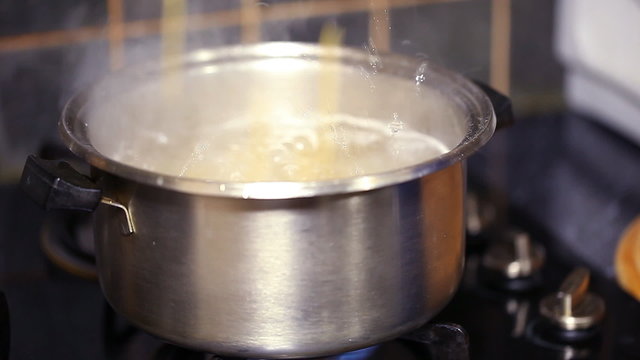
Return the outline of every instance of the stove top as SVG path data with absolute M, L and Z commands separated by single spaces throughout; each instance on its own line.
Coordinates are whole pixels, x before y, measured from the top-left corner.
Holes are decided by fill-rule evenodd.
M 617 241 L 624 228 L 640 211 L 640 188 L 636 184 L 640 174 L 640 148 L 588 120 L 572 114 L 525 119 L 501 134 L 485 149 L 469 161 L 470 188 L 477 196 L 473 198 L 479 212 L 468 245 L 465 275 L 455 298 L 430 324 L 402 338 L 358 351 L 335 356 L 327 359 L 593 359 L 637 359 L 640 351 L 640 304 L 617 287 L 613 271 L 613 255 Z M 0 193 L 0 289 L 5 294 L 9 312 L 0 300 L 0 360 L 8 340 L 10 359 L 226 359 L 213 355 L 194 352 L 167 344 L 133 327 L 113 312 L 103 298 L 92 267 L 90 235 L 82 227 L 82 219 L 61 214 L 48 218 L 14 186 L 2 186 Z M 569 319 L 591 321 L 587 329 L 561 330 L 567 323 L 553 312 L 568 295 L 569 299 Z M 599 319 L 598 298 L 606 308 L 604 317 Z M 10 319 L 10 339 L 5 332 L 7 312 Z M 562 283 L 572 273 L 571 281 Z

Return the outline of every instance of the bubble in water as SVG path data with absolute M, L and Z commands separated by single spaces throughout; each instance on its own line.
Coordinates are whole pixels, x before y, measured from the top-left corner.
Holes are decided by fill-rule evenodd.
M 304 109 L 301 114 L 301 117 L 304 119 L 310 119 L 308 118 L 312 117 L 313 113 L 311 110 L 312 109 Z
M 208 149 L 210 145 L 209 141 L 204 141 L 196 144 L 195 148 L 187 162 L 183 166 L 179 174 L 180 177 L 184 176 L 195 163 L 204 160 L 204 154 Z
M 363 78 L 366 79 L 369 84 L 369 87 L 370 91 L 374 91 L 375 89 L 375 84 L 370 73 L 362 66 L 360 68 L 360 73 Z
M 287 180 L 295 179 L 299 176 L 298 175 L 300 168 L 298 165 L 292 163 L 288 163 L 281 167 L 281 174 L 285 176 Z
M 372 69 L 373 74 L 376 74 L 382 67 L 382 62 L 380 57 L 375 46 L 372 38 L 369 38 L 369 45 L 365 45 L 365 49 L 368 51 L 369 55 L 369 63 Z
M 353 168 L 352 174 L 355 176 L 362 175 L 360 174 L 364 173 L 364 172 L 362 168 L 358 163 L 354 163 Z
M 371 74 L 369 73 L 365 67 L 361 66 L 360 66 L 359 70 L 362 77 L 368 80 L 371 78 Z
M 168 136 L 162 133 L 155 133 L 156 141 L 160 144 L 167 144 L 169 141 Z
M 418 68 L 416 72 L 415 77 L 416 85 L 418 86 L 422 84 L 426 79 L 427 65 L 426 63 L 422 63 Z
M 207 142 L 200 142 L 196 145 L 195 152 L 197 153 L 201 153 L 207 150 L 209 146 L 209 143 Z
M 394 109 L 382 120 L 349 116 L 342 114 L 327 115 L 310 113 L 311 119 L 303 126 L 290 126 L 289 118 L 273 125 L 279 127 L 278 135 L 264 140 L 259 146 L 248 147 L 249 141 L 245 139 L 236 140 L 250 128 L 250 123 L 238 122 L 221 129 L 220 141 L 209 141 L 202 163 L 193 159 L 194 153 L 205 148 L 206 140 L 185 144 L 183 151 L 168 170 L 155 170 L 172 174 L 179 171 L 184 158 L 191 160 L 185 176 L 216 181 L 214 187 L 223 195 L 231 189 L 227 184 L 236 182 L 273 181 L 316 181 L 375 173 L 403 166 L 421 159 L 439 155 L 444 152 L 433 146 L 431 138 L 412 130 L 409 125 L 408 114 L 400 109 Z M 249 186 L 249 198 L 263 196 Z M 154 186 L 159 175 L 153 177 Z M 239 198 L 244 190 L 239 189 Z M 165 177 L 164 184 L 168 181 Z
M 392 136 L 393 136 L 399 132 L 404 129 L 404 123 L 403 121 L 399 119 L 399 116 L 397 112 L 393 112 L 393 121 L 387 125 L 390 131 Z
M 309 155 L 314 151 L 314 147 L 311 141 L 305 136 L 296 136 L 296 137 L 282 144 L 282 148 L 275 153 L 283 160 L 276 162 L 283 163 L 287 163 L 291 162 L 296 155 Z
M 286 162 L 290 160 L 290 152 L 285 149 L 286 148 L 279 147 L 277 148 L 272 150 L 271 153 L 271 158 L 274 164 L 281 164 Z M 285 147 L 287 147 L 287 144 L 284 144 Z
M 376 54 L 374 54 L 369 56 L 369 62 L 374 74 L 378 72 L 381 67 L 381 61 L 380 57 Z
M 301 153 L 308 153 L 312 151 L 313 151 L 313 146 L 311 142 L 307 137 L 303 136 L 298 136 L 293 139 L 293 147 L 296 152 Z
M 348 137 L 349 135 L 346 129 L 341 125 L 335 123 L 331 125 L 331 140 L 340 147 L 343 151 L 348 152 L 348 142 L 349 144 Z

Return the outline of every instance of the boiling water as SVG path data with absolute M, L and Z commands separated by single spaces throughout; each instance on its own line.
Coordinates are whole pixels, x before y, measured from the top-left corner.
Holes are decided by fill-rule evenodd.
M 399 126 L 398 118 L 387 124 L 379 121 L 342 115 L 318 116 L 306 125 L 285 119 L 278 123 L 272 122 L 263 128 L 263 137 L 257 141 L 249 135 L 255 130 L 255 121 L 247 119 L 235 119 L 226 123 L 199 130 L 196 142 L 189 136 L 180 143 L 173 142 L 170 151 L 143 151 L 130 147 L 113 155 L 115 160 L 163 174 L 224 182 L 282 181 L 312 181 L 341 178 L 388 171 L 416 164 L 438 156 L 448 151 L 442 143 L 430 136 Z M 159 150 L 167 137 L 157 136 Z
M 416 80 L 382 73 L 363 78 L 359 66 L 350 66 L 336 62 L 329 64 L 305 59 L 277 58 L 227 63 L 186 69 L 170 76 L 180 76 L 183 87 L 179 97 L 169 98 L 165 96 L 162 77 L 139 80 L 116 79 L 95 91 L 81 115 L 85 120 L 91 144 L 107 158 L 158 174 L 223 182 L 288 181 L 315 181 L 373 174 L 415 165 L 441 155 L 459 144 L 468 132 L 466 111 L 449 94 L 425 81 L 416 86 Z M 325 92 L 321 81 L 330 70 L 340 81 L 326 88 L 337 87 L 338 103 L 328 106 L 319 100 Z

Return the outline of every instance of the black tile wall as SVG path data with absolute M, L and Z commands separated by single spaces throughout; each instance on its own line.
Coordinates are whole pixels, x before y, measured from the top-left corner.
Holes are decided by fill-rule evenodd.
M 304 0 L 262 0 L 259 2 L 267 6 L 274 4 L 281 3 L 293 2 L 300 1 L 306 1 Z
M 36 151 L 44 140 L 58 140 L 56 124 L 62 105 L 75 90 L 108 72 L 108 44 L 106 40 L 97 40 L 89 43 L 25 51 L 0 53 L 0 182 L 9 175 L 14 181 L 26 154 Z M 491 1 L 457 1 L 394 9 L 390 11 L 392 51 L 425 58 L 477 79 L 488 80 L 490 55 Z M 517 111 L 548 110 L 543 101 L 558 98 L 562 88 L 562 70 L 556 61 L 552 50 L 554 6 L 556 0 L 512 0 L 512 38 L 511 59 L 512 92 Z M 106 0 L 0 0 L 0 37 L 53 30 L 72 29 L 84 26 L 101 26 L 107 23 Z M 361 47 L 368 42 L 368 13 L 364 12 L 300 20 L 269 22 L 263 25 L 263 40 L 280 40 L 314 42 L 318 39 L 322 26 L 327 21 L 334 21 L 346 29 L 345 43 L 350 46 Z M 190 49 L 236 43 L 240 42 L 240 28 L 232 27 L 198 31 L 189 35 L 186 46 Z M 125 40 L 125 55 L 127 64 L 159 58 L 161 52 L 159 35 Z M 162 0 L 123 0 L 126 20 L 153 19 L 161 15 Z M 188 12 L 193 13 L 232 9 L 240 6 L 242 0 L 188 0 Z M 261 6 L 270 6 L 277 3 L 309 0 L 260 0 Z
M 360 47 L 368 43 L 368 13 L 353 13 L 327 17 L 320 17 L 298 20 L 271 22 L 264 24 L 262 28 L 263 38 L 264 41 L 286 41 L 309 42 L 317 42 L 319 38 L 323 25 L 327 22 L 335 22 L 337 25 L 345 30 L 343 41 L 345 45 Z
M 125 60 L 126 64 L 132 64 L 142 62 L 158 60 L 161 55 L 161 42 L 160 35 L 154 35 L 141 38 L 125 39 Z M 239 42 L 240 38 L 240 33 L 238 29 L 220 28 L 211 29 L 193 32 L 187 35 L 187 50 L 203 47 L 216 46 Z M 149 19 L 157 19 L 162 17 L 162 1 L 158 0 L 136 0 L 136 1 L 124 1 L 125 13 L 125 20 L 130 21 Z M 240 0 L 187 0 L 188 13 L 203 13 L 236 8 L 240 5 Z
M 123 3 L 124 11 L 124 17 L 126 21 L 131 21 L 147 19 L 154 19 L 159 18 L 162 14 L 162 0 L 138 0 L 130 1 L 125 0 Z
M 300 2 L 309 1 L 307 0 L 260 0 L 259 3 L 260 4 L 263 6 L 269 6 L 274 4 L 283 3 Z
M 418 57 L 424 58 L 462 73 L 470 77 L 482 80 L 488 80 L 491 20 L 490 16 L 491 6 L 490 1 L 463 1 L 392 10 L 390 18 L 390 24 L 392 28 L 392 51 Z
M 217 28 L 199 31 L 195 31 L 188 34 L 187 39 L 187 45 L 186 43 L 187 50 L 192 50 L 200 48 L 207 48 L 225 45 L 238 44 L 241 40 L 241 31 L 239 27 L 233 27 L 231 28 Z
M 0 54 L 0 151 L 0 173 L 4 169 L 19 169 L 27 155 L 36 151 L 44 141 L 58 141 L 57 130 L 57 123 L 62 107 L 74 93 L 105 74 L 108 68 L 108 47 L 105 41 L 56 48 L 47 48 L 28 51 Z
M 553 49 L 554 14 L 555 0 L 519 0 L 512 3 L 512 15 L 511 90 L 515 102 L 519 105 L 516 109 L 521 113 L 537 113 L 555 111 L 562 106 L 563 68 L 556 58 Z
M 211 12 L 236 8 L 240 7 L 241 3 L 241 0 L 217 0 L 213 1 L 209 0 L 188 0 L 187 6 L 190 13 L 198 13 Z
M 190 32 L 186 37 L 186 50 L 189 51 L 201 48 L 206 48 L 234 44 L 239 43 L 241 38 L 240 27 L 232 27 L 230 28 L 216 28 Z M 158 61 L 162 54 L 161 35 L 154 35 L 138 38 L 134 38 L 125 40 L 125 64 L 132 65 L 137 63 L 152 62 Z
M 162 17 L 162 0 L 124 0 L 124 11 L 126 20 L 156 19 Z M 200 13 L 231 9 L 240 7 L 241 0 L 187 0 L 187 11 L 190 13 Z
M 55 0 L 51 1 L 43 0 L 1 0 L 0 5 L 0 36 L 13 35 L 45 31 L 68 29 L 72 29 L 84 26 L 97 26 L 104 25 L 107 19 L 106 0 Z
M 159 59 L 161 55 L 161 35 L 154 35 L 138 38 L 126 39 L 124 43 L 125 49 L 125 65 L 132 65 L 138 63 L 152 61 Z

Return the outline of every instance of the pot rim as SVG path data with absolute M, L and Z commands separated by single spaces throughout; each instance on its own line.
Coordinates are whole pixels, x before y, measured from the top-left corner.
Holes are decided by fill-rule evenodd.
M 435 76 L 443 87 L 464 104 L 467 112 L 467 133 L 458 145 L 442 155 L 414 165 L 383 172 L 328 180 L 297 182 L 280 181 L 258 182 L 233 182 L 191 178 L 162 174 L 142 169 L 113 160 L 103 155 L 92 146 L 81 113 L 91 95 L 101 84 L 121 78 L 139 78 L 150 73 L 149 68 L 134 67 L 116 72 L 89 88 L 73 96 L 64 107 L 59 124 L 59 131 L 64 142 L 72 152 L 87 161 L 91 166 L 117 176 L 145 184 L 190 194 L 249 199 L 288 199 L 341 194 L 372 190 L 413 180 L 437 171 L 463 160 L 475 152 L 491 138 L 496 126 L 496 119 L 492 105 L 485 93 L 469 80 L 463 76 L 427 61 L 396 54 L 379 54 L 383 66 L 378 72 L 415 81 L 415 72 L 422 64 L 427 64 L 431 79 Z M 296 58 L 317 59 L 328 51 L 347 64 L 369 64 L 370 54 L 358 49 L 343 47 L 328 49 L 319 45 L 288 42 L 273 42 L 250 45 L 238 45 L 209 49 L 196 50 L 185 57 L 184 64 L 190 66 L 233 60 L 250 60 L 276 58 Z

